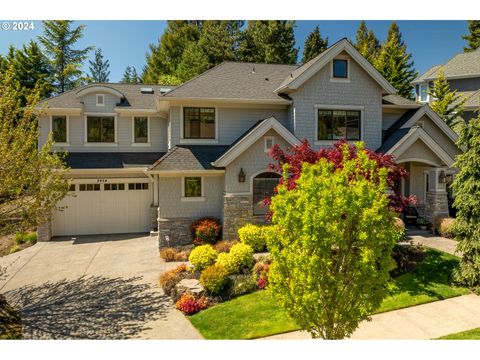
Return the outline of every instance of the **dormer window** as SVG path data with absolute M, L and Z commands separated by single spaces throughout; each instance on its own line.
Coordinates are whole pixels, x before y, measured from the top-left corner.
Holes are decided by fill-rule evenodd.
M 104 98 L 104 94 L 96 94 L 96 106 L 103 106 L 105 105 Z
M 428 89 L 428 85 L 426 84 L 421 84 L 420 86 L 419 84 L 419 89 L 418 98 L 420 102 L 428 102 L 429 100 Z
M 334 59 L 333 61 L 333 65 L 332 74 L 333 78 L 347 79 L 348 77 L 348 60 L 344 59 Z

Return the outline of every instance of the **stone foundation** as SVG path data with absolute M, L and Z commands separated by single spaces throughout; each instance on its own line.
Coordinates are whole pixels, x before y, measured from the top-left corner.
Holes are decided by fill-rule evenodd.
M 158 218 L 158 239 L 160 248 L 165 247 L 181 245 L 187 245 L 192 243 L 190 231 L 190 225 L 196 219 L 190 218 L 186 218 L 166 219 Z
M 150 230 L 152 231 L 156 231 L 158 228 L 158 206 L 151 206 L 150 209 L 151 226 Z
M 258 224 L 266 222 L 264 215 L 253 215 L 253 197 L 250 195 L 228 195 L 224 197 L 223 227 L 223 239 L 230 240 L 234 240 L 238 238 L 237 232 L 239 228 L 248 223 L 254 223 Z
M 427 192 L 426 197 L 425 211 L 425 215 L 428 221 L 431 222 L 437 217 L 449 217 L 448 203 L 447 192 L 438 191 L 440 192 Z
M 37 241 L 40 242 L 50 241 L 52 237 L 53 231 L 51 222 L 48 222 L 48 223 L 41 225 L 37 227 Z

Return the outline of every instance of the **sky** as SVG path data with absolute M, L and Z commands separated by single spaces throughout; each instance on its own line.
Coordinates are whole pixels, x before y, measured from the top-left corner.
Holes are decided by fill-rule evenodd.
M 156 21 L 92 20 L 90 21 L 78 21 L 74 23 L 86 25 L 84 36 L 78 43 L 78 48 L 83 48 L 91 45 L 102 49 L 105 58 L 110 60 L 110 82 L 119 82 L 127 66 L 135 66 L 139 74 L 145 64 L 145 59 L 149 44 L 156 44 L 159 38 L 166 27 L 166 21 Z M 467 21 L 415 20 L 397 21 L 402 33 L 404 41 L 407 45 L 407 50 L 412 53 L 415 68 L 421 74 L 433 65 L 444 63 L 457 53 L 461 52 L 465 43 L 461 36 L 467 34 Z M 333 43 L 345 36 L 353 41 L 360 21 L 352 20 L 322 20 L 320 21 L 297 21 L 295 31 L 296 45 L 300 50 L 298 61 L 300 61 L 304 41 L 308 34 L 318 24 L 322 37 L 329 37 L 329 42 Z M 34 29 L 21 31 L 5 30 L 0 30 L 0 54 L 6 54 L 9 44 L 19 48 L 24 44 L 42 34 L 42 21 L 33 21 Z M 380 41 L 385 40 L 390 21 L 378 20 L 366 21 L 368 28 L 373 30 Z M 84 65 L 84 70 L 88 72 L 88 60 Z

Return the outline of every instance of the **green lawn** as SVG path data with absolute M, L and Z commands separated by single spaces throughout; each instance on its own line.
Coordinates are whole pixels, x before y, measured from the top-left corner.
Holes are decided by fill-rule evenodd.
M 438 340 L 480 340 L 480 328 L 476 328 L 476 329 L 471 330 L 453 334 L 448 335 L 435 339 Z
M 218 305 L 189 317 L 192 323 L 206 339 L 251 339 L 290 331 L 299 329 L 296 324 L 264 291 L 261 291 L 246 295 Z M 399 276 L 393 280 L 392 289 L 392 294 L 386 298 L 377 312 L 383 312 L 444 299 L 469 293 L 468 289 L 448 285 L 449 277 L 458 260 L 455 256 L 433 250 L 427 249 L 428 255 L 419 267 L 413 272 Z

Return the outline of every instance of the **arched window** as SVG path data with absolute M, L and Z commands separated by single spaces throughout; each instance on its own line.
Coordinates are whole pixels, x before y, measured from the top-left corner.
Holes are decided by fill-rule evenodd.
M 265 172 L 258 175 L 253 178 L 253 215 L 265 215 L 268 211 L 268 206 L 261 206 L 265 198 L 268 198 L 274 195 L 274 189 L 277 185 L 280 179 L 280 175 L 276 173 L 272 172 Z

